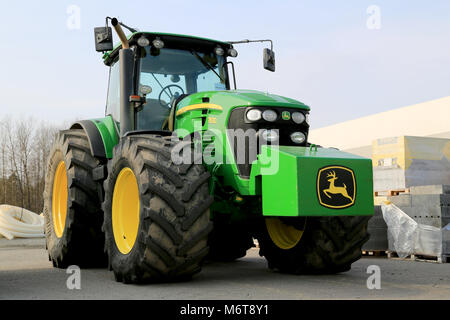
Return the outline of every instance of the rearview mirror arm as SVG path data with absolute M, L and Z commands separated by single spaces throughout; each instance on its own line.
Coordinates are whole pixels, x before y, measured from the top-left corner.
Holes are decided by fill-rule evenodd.
M 227 41 L 228 43 L 233 44 L 251 43 L 254 42 L 270 42 L 271 44 L 271 51 L 273 51 L 273 41 L 269 39 L 261 40 L 255 40 L 243 39 L 245 40 L 233 41 Z

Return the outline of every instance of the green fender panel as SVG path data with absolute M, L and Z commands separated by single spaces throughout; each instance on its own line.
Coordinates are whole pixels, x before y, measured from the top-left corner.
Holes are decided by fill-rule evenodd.
M 83 129 L 86 133 L 88 137 L 89 142 L 92 155 L 98 158 L 112 158 L 112 151 L 114 147 L 119 141 L 119 137 L 117 132 L 117 128 L 115 123 L 111 116 L 107 116 L 103 118 L 87 120 L 83 120 L 76 123 L 71 126 L 70 129 Z

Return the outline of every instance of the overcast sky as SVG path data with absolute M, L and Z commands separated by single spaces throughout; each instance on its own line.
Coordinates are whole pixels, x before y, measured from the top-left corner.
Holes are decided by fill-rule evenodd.
M 16 117 L 28 115 L 58 123 L 75 119 L 102 117 L 104 113 L 108 72 L 94 46 L 93 27 L 104 26 L 105 16 L 118 16 L 124 23 L 142 30 L 188 34 L 224 40 L 255 39 L 269 38 L 273 40 L 276 54 L 276 73 L 262 69 L 262 50 L 266 44 L 235 45 L 240 55 L 235 59 L 238 88 L 262 90 L 298 99 L 311 107 L 311 124 L 315 128 L 450 95 L 450 1 L 398 1 L 333 0 L 325 1 L 170 1 L 74 1 L 10 1 L 4 4 L 0 13 L 1 28 L 0 55 L 0 118 L 7 114 Z M 79 8 L 79 28 L 75 23 Z

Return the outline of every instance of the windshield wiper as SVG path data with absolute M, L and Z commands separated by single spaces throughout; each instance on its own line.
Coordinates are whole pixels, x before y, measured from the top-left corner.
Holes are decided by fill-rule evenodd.
M 224 79 L 216 72 L 212 66 L 201 57 L 199 56 L 197 52 L 191 50 L 190 52 L 200 61 L 203 65 L 204 66 L 208 69 L 214 72 L 223 84 L 224 83 L 225 83 Z

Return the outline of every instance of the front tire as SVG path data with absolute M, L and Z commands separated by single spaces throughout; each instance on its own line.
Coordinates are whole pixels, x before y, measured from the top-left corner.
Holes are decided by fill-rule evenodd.
M 262 225 L 259 233 L 257 237 L 260 245 L 260 255 L 267 259 L 269 268 L 278 270 L 285 273 L 302 274 L 326 274 L 342 272 L 350 270 L 352 263 L 361 258 L 361 247 L 369 238 L 367 231 L 367 224 L 370 217 L 340 216 L 342 217 L 308 217 L 304 226 L 304 230 L 299 239 L 296 239 L 296 230 L 291 230 L 290 234 L 295 236 L 288 237 L 276 244 L 269 233 L 266 224 Z M 297 230 L 302 228 L 298 226 L 304 223 L 297 223 L 302 218 L 285 218 L 282 222 L 289 227 L 294 226 Z M 278 218 L 265 218 L 268 219 L 280 219 Z
M 44 195 L 44 212 L 46 243 L 49 259 L 55 267 L 66 268 L 70 265 L 77 265 L 81 267 L 95 267 L 106 266 L 106 256 L 103 251 L 104 241 L 104 236 L 101 230 L 103 219 L 103 213 L 101 209 L 101 184 L 93 179 L 93 170 L 101 163 L 90 154 L 88 139 L 84 131 L 80 129 L 60 131 L 50 152 L 46 173 Z
M 158 282 L 189 278 L 201 270 L 201 265 L 208 252 L 207 239 L 212 227 L 209 217 L 209 207 L 213 200 L 209 193 L 208 183 L 210 175 L 201 164 L 174 164 L 171 159 L 171 151 L 175 144 L 170 137 L 144 134 L 124 137 L 115 148 L 113 159 L 108 165 L 108 178 L 104 181 L 105 195 L 103 206 L 105 216 L 103 227 L 105 234 L 105 249 L 109 258 L 109 266 L 113 271 L 116 280 L 126 283 Z

